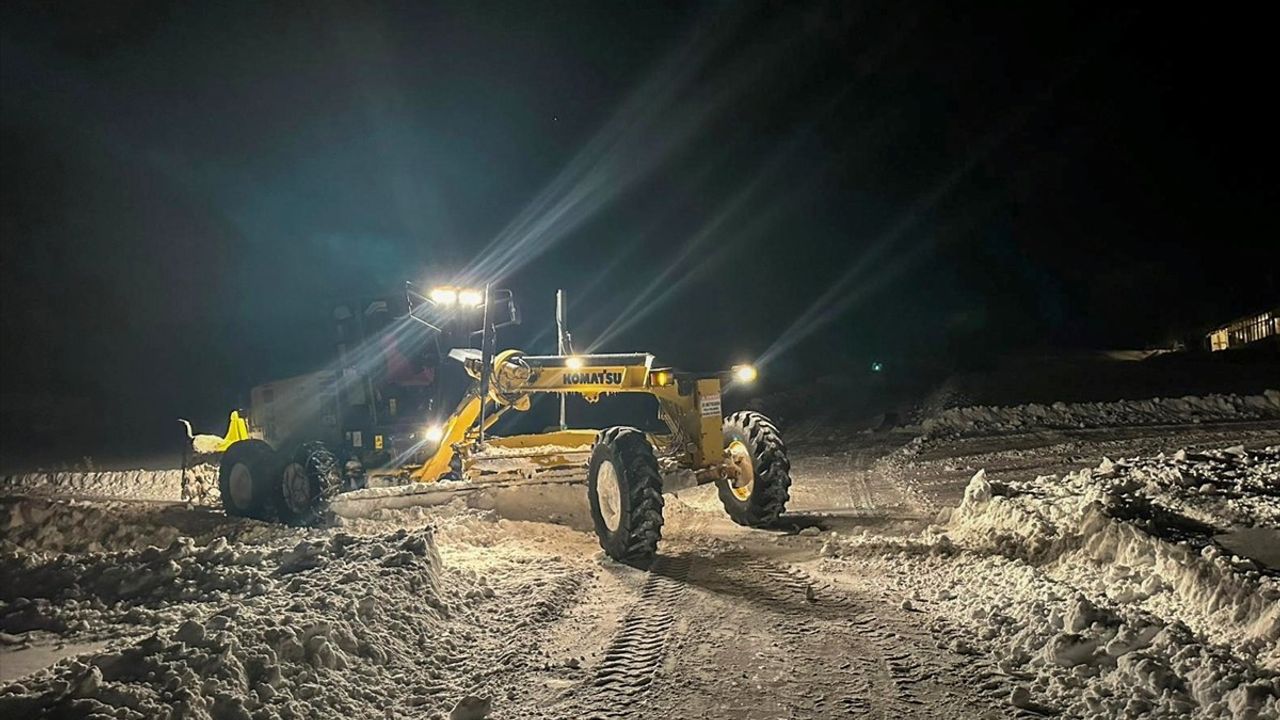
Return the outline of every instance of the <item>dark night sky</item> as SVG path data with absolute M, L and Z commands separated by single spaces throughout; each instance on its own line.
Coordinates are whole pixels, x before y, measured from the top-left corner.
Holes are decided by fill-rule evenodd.
M 151 448 L 170 440 L 179 414 L 211 427 L 255 382 L 315 368 L 330 352 L 325 316 L 334 299 L 395 290 L 404 280 L 497 268 L 523 300 L 527 324 L 506 340 L 548 350 L 553 288 L 569 292 L 576 337 L 616 350 L 647 349 L 687 366 L 708 367 L 764 356 L 779 373 L 830 370 L 861 357 L 965 356 L 979 347 L 1137 347 L 1275 303 L 1280 296 L 1273 55 L 1267 22 L 1249 15 L 1030 3 L 993 4 L 971 9 L 917 3 L 736 4 L 616 3 L 9 3 L 1 11 L 4 418 L 6 455 L 74 436 L 78 446 Z

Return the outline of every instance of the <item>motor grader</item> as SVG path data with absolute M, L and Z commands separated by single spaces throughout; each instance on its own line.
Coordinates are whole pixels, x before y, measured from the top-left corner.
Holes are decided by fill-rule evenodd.
M 404 461 L 367 472 L 380 485 L 404 486 L 412 493 L 414 484 L 475 488 L 547 483 L 585 483 L 593 524 L 603 550 L 612 558 L 633 564 L 647 562 L 656 553 L 663 523 L 663 491 L 714 482 L 731 520 L 751 528 L 774 525 L 789 499 L 790 465 L 785 445 L 774 423 L 758 412 L 742 411 L 723 416 L 721 397 L 726 384 L 753 381 L 755 370 L 745 365 L 726 372 L 691 373 L 660 365 L 650 353 L 530 355 L 518 350 L 493 351 L 497 327 L 486 310 L 479 348 L 456 348 L 447 356 L 463 366 L 471 383 L 447 421 L 422 432 L 420 461 Z M 220 463 L 220 488 L 228 515 L 281 519 L 298 525 L 319 522 L 346 486 L 349 469 L 322 442 L 310 441 L 277 450 L 262 439 L 250 438 L 229 444 Z M 496 436 L 491 429 L 506 413 L 528 411 L 537 395 L 577 396 L 591 402 L 615 393 L 641 393 L 655 398 L 663 432 L 647 432 L 628 426 L 587 429 L 558 428 L 542 433 Z M 348 493 L 376 492 L 385 499 L 389 488 Z

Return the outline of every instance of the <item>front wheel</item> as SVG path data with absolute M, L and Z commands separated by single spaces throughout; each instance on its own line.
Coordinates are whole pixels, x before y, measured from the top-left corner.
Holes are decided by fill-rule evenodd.
M 789 499 L 790 475 L 790 463 L 784 443 L 776 427 L 765 415 L 751 411 L 740 411 L 727 417 L 723 424 L 726 458 L 738 467 L 737 481 L 721 480 L 717 482 L 720 499 L 731 519 L 738 524 L 751 527 L 768 527 L 776 524 Z
M 663 523 L 662 480 L 652 446 L 643 432 L 632 427 L 614 427 L 602 430 L 594 445 L 588 469 L 588 493 L 591 513 L 598 538 L 606 554 L 618 561 L 634 565 L 646 565 L 656 553 Z

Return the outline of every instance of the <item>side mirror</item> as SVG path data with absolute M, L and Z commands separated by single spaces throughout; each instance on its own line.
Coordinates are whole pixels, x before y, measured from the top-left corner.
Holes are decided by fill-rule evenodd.
M 509 320 L 503 324 L 517 325 L 521 325 L 521 314 L 518 306 L 513 297 L 509 297 L 507 304 L 508 308 Z

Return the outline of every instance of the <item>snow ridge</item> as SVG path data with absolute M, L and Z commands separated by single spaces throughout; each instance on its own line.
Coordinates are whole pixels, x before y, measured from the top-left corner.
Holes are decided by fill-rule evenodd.
M 1181 451 L 1173 455 L 1103 462 L 1095 469 L 1002 484 L 989 480 L 981 470 L 972 478 L 960 507 L 942 513 L 947 537 L 965 549 L 1001 555 L 1027 563 L 1048 578 L 1081 591 L 1064 612 L 1044 618 L 1037 642 L 1043 646 L 1036 661 L 1051 667 L 1080 668 L 1099 679 L 1088 684 L 1085 706 L 1105 717 L 1120 710 L 1106 701 L 1105 686 L 1146 688 L 1151 697 L 1119 714 L 1132 717 L 1162 716 L 1160 712 L 1176 712 L 1195 717 L 1276 718 L 1280 710 L 1280 571 L 1222 545 L 1241 527 L 1270 534 L 1268 543 L 1280 542 L 1280 445 L 1250 452 L 1240 447 L 1198 454 Z M 1000 611 L 994 609 L 988 620 L 993 628 L 1001 627 Z
M 1242 396 L 1233 394 L 1100 402 L 1033 404 L 1003 407 L 991 406 L 974 406 L 949 408 L 923 420 L 921 426 L 926 435 L 967 435 L 1005 433 L 1037 428 L 1084 428 L 1271 419 L 1280 418 L 1280 390 L 1270 389 L 1259 395 Z

